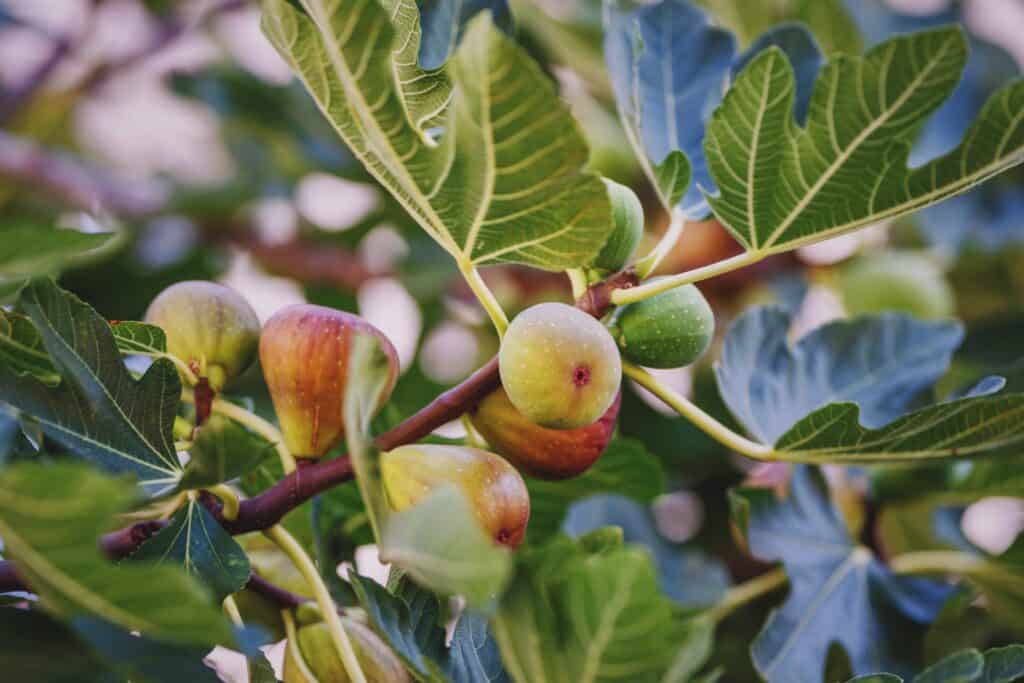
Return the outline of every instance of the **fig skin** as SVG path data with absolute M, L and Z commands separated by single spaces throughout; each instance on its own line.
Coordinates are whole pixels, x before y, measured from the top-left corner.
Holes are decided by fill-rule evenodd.
M 605 245 L 593 263 L 594 267 L 610 271 L 617 271 L 625 267 L 637 250 L 644 233 L 644 214 L 642 204 L 630 188 L 617 183 L 606 178 L 602 178 L 607 190 L 613 212 L 614 228 Z
M 351 643 L 358 662 L 368 681 L 379 683 L 412 683 L 409 675 L 399 659 L 377 634 L 366 626 L 348 617 L 341 617 L 343 628 Z M 332 641 L 327 623 L 319 622 L 298 629 L 296 636 L 302 657 L 310 671 L 320 683 L 349 683 L 350 679 Z M 297 662 L 289 644 L 286 650 L 283 672 L 284 683 L 317 683 L 308 680 Z
M 396 351 L 385 335 L 369 323 L 356 315 L 330 308 L 306 304 L 297 304 L 281 310 L 266 323 L 259 344 L 261 364 L 287 448 L 297 458 L 319 458 L 344 439 L 344 406 L 350 354 L 357 336 L 366 335 L 376 338 L 389 360 L 389 377 L 378 408 L 387 401 L 397 380 L 399 364 Z
M 524 481 L 518 471 L 507 461 L 494 453 L 470 447 L 432 444 L 414 444 L 400 447 L 381 455 L 381 473 L 388 502 L 391 508 L 399 512 L 409 509 L 438 487 L 451 483 L 459 487 L 486 532 L 499 544 L 514 548 L 523 541 L 530 513 L 529 495 Z
M 607 411 L 617 396 L 621 382 L 621 360 L 614 339 L 600 322 L 577 308 L 559 303 L 542 303 L 525 310 L 514 319 L 503 338 L 499 354 L 499 367 L 502 384 L 512 404 L 530 421 L 541 426 L 557 429 L 574 429 L 594 423 Z
M 938 266 L 924 255 L 910 251 L 893 251 L 860 258 L 843 268 L 840 278 L 840 287 L 844 306 L 851 315 L 871 314 L 886 311 L 897 311 L 925 319 L 939 319 L 953 316 L 955 312 L 955 294 Z
M 696 286 L 689 284 L 659 294 L 646 300 L 624 306 L 616 311 L 610 324 L 610 330 L 624 358 L 644 367 L 664 369 L 683 367 L 696 361 L 705 353 L 714 336 L 715 318 L 710 305 Z
M 209 281 L 183 281 L 166 288 L 151 303 L 145 315 L 145 322 L 161 327 L 165 331 L 168 353 L 184 361 L 198 376 L 207 378 L 210 388 L 215 392 L 220 392 L 228 382 L 242 373 L 254 359 L 260 334 L 260 322 L 254 310 L 242 296 L 228 287 Z
M 620 393 L 602 417 L 592 424 L 580 428 L 561 430 L 545 428 L 530 421 L 515 408 L 504 390 L 500 388 L 480 402 L 470 414 L 471 422 L 491 447 L 522 471 L 534 477 L 547 480 L 557 480 L 571 478 L 587 470 L 603 453 L 612 437 L 621 402 Z

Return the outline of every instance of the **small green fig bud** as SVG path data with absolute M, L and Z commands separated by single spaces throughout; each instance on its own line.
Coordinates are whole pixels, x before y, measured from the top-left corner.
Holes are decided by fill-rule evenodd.
M 850 314 L 855 315 L 894 311 L 906 313 L 921 318 L 942 318 L 952 316 L 955 308 L 955 296 L 938 265 L 926 256 L 909 251 L 893 251 L 858 259 L 842 271 L 840 284 L 844 306 Z
M 516 469 L 500 456 L 480 449 L 459 446 L 415 444 L 400 447 L 381 455 L 381 473 L 388 502 L 392 509 L 400 512 L 409 509 L 437 488 L 445 484 L 456 484 L 475 512 L 481 525 L 497 543 L 515 548 L 523 541 L 530 512 L 529 495 L 524 481 Z
M 297 662 L 292 642 L 286 649 L 283 673 L 284 683 L 347 683 L 351 680 L 347 673 L 331 637 L 327 623 L 321 622 L 299 628 L 296 634 L 298 649 L 305 665 L 316 680 L 312 681 L 307 677 L 303 666 Z M 410 683 L 411 679 L 401 661 L 379 636 L 366 626 L 350 618 L 341 617 L 343 628 L 351 643 L 358 662 L 367 680 L 376 683 Z
M 321 457 L 344 438 L 344 400 L 349 372 L 349 361 L 354 339 L 361 334 L 376 337 L 389 360 L 390 370 L 387 386 L 381 397 L 381 405 L 386 402 L 397 380 L 399 366 L 396 350 L 382 332 L 358 316 L 331 308 L 305 304 L 289 306 L 276 314 L 266 324 L 260 339 L 260 358 L 264 374 L 288 449 L 297 457 Z
M 499 366 L 502 383 L 512 404 L 529 420 L 539 425 L 557 429 L 572 429 L 592 424 L 606 412 L 617 396 L 621 381 L 621 360 L 615 342 L 605 327 L 597 320 L 576 308 L 560 303 L 542 303 L 525 310 L 514 319 L 503 338 L 499 354 Z
M 624 358 L 642 366 L 654 368 L 679 368 L 693 363 L 706 351 L 714 335 L 715 319 L 711 307 L 698 289 L 690 284 L 672 289 L 645 300 L 624 306 L 615 312 L 610 327 Z
M 603 177 L 611 203 L 614 228 L 602 250 L 593 262 L 594 267 L 612 271 L 619 271 L 629 262 L 639 245 L 644 233 L 644 215 L 642 206 L 639 200 L 630 188 Z
M 184 281 L 168 287 L 152 301 L 145 315 L 145 322 L 161 327 L 165 332 L 168 353 L 182 360 L 199 376 L 207 379 L 212 390 L 219 393 L 227 382 L 241 374 L 250 364 L 254 358 L 260 333 L 259 319 L 250 305 L 234 290 L 216 283 L 204 281 Z
M 573 429 L 550 429 L 531 422 L 512 404 L 504 390 L 500 388 L 478 404 L 470 413 L 471 422 L 492 448 L 524 472 L 538 478 L 552 480 L 563 479 L 576 476 L 588 469 L 605 450 L 613 433 L 620 406 L 620 397 L 616 397 L 611 406 L 599 420 L 589 425 Z

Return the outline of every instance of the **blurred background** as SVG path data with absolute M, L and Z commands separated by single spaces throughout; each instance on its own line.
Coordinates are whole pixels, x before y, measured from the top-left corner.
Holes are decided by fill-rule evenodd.
M 357 312 L 388 334 L 400 354 L 403 375 L 384 420 L 395 423 L 474 370 L 497 351 L 497 338 L 449 259 L 360 168 L 260 32 L 258 3 L 240 0 L 0 0 L 0 249 L 11 224 L 93 232 L 119 230 L 118 241 L 61 273 L 61 282 L 110 319 L 140 319 L 153 296 L 170 283 L 186 279 L 214 279 L 240 290 L 264 320 L 284 305 L 306 301 Z M 1024 390 L 1024 174 L 1018 168 L 981 188 L 895 224 L 883 224 L 769 260 L 700 285 L 716 311 L 720 335 L 735 314 L 751 303 L 780 302 L 796 314 L 795 337 L 833 318 L 896 309 L 923 317 L 958 317 L 967 324 L 967 338 L 944 385 L 949 391 L 987 373 L 1006 375 L 1010 390 Z M 922 160 L 951 148 L 991 91 L 1019 74 L 1024 60 L 1024 0 L 832 0 L 843 15 L 812 26 L 826 52 L 861 51 L 891 34 L 956 20 L 968 28 L 973 50 L 963 84 L 923 133 L 914 154 Z M 591 169 L 632 187 L 644 202 L 650 244 L 668 224 L 621 131 L 601 51 L 601 7 L 595 0 L 512 0 L 516 35 L 558 83 L 592 144 Z M 675 489 L 653 508 L 658 531 L 668 542 L 730 547 L 722 489 L 747 477 L 771 480 L 771 468 L 753 470 L 634 386 L 626 389 L 620 426 L 623 434 L 641 439 L 663 462 Z M 805 17 L 797 0 L 704 0 L 703 5 L 744 44 L 773 23 Z M 483 274 L 510 315 L 538 301 L 570 299 L 565 276 L 498 266 Z M 961 527 L 973 543 L 997 553 L 1024 527 L 1024 502 L 1001 497 L 972 504 L 961 518 Z M 739 253 L 739 248 L 715 221 L 690 224 L 662 270 L 676 273 Z M 698 366 L 657 373 L 727 421 L 710 372 L 714 351 Z M 270 406 L 257 369 L 238 390 L 266 413 Z M 838 489 L 865 487 L 857 472 L 832 471 Z M 902 518 L 882 528 L 882 544 L 898 545 Z M 17 278 L 0 272 L 0 304 L 9 302 Z M 459 437 L 462 426 L 452 424 L 443 433 Z M 743 578 L 744 566 L 729 566 L 735 578 Z

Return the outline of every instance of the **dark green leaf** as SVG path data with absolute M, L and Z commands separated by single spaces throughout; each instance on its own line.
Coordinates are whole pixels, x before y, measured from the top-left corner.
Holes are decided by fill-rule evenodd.
M 244 475 L 253 470 L 273 452 L 274 445 L 248 431 L 237 423 L 214 414 L 199 429 L 189 451 L 190 459 L 179 484 L 181 489 L 197 489 L 228 481 Z
M 68 627 L 38 611 L 9 607 L 0 609 L 0 660 L 5 681 L 36 681 L 48 683 L 99 683 L 105 680 L 106 668 L 96 657 L 87 646 L 80 642 Z
M 29 374 L 45 384 L 54 386 L 60 382 L 60 376 L 49 357 L 38 332 L 27 317 L 0 309 L 0 364 L 4 364 L 13 371 L 20 374 Z

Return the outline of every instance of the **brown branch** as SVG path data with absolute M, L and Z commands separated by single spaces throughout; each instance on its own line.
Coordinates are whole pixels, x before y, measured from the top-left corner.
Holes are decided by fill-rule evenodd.
M 306 284 L 321 284 L 330 285 L 346 291 L 354 291 L 372 277 L 389 274 L 385 272 L 371 272 L 357 255 L 342 247 L 297 238 L 283 244 L 271 244 L 251 235 L 244 234 L 232 238 L 232 242 L 249 252 L 259 264 L 273 274 L 290 277 Z

